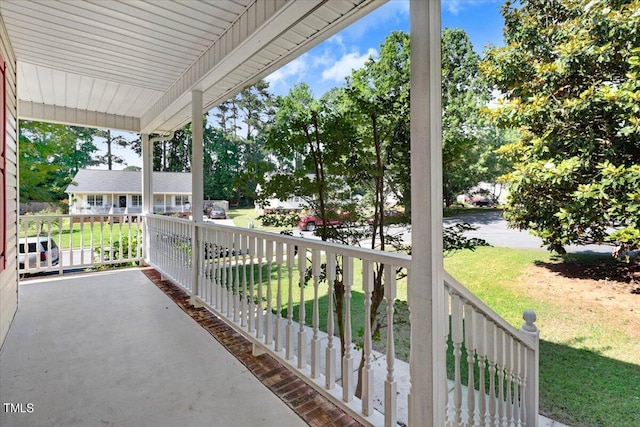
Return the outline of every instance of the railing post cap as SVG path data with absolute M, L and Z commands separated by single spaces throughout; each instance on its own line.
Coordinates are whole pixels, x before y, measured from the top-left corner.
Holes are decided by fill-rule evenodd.
M 536 332 L 539 330 L 538 329 L 534 323 L 535 322 L 537 318 L 536 313 L 532 310 L 528 309 L 523 312 L 523 316 L 522 317 L 525 322 L 523 324 L 521 328 L 523 330 L 529 332 Z

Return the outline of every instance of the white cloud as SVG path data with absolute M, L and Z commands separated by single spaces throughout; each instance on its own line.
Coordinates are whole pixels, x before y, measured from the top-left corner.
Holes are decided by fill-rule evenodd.
M 359 52 L 354 52 L 343 55 L 334 65 L 322 72 L 322 80 L 332 80 L 338 83 L 343 83 L 345 77 L 349 75 L 353 69 L 360 69 L 371 56 L 376 57 L 378 53 L 376 49 L 370 47 L 365 54 L 360 55 Z
M 276 86 L 280 84 L 286 84 L 288 79 L 295 77 L 293 80 L 298 81 L 302 80 L 306 73 L 308 65 L 308 61 L 307 54 L 304 54 L 285 65 L 268 76 L 264 78 L 270 85 L 270 87 Z

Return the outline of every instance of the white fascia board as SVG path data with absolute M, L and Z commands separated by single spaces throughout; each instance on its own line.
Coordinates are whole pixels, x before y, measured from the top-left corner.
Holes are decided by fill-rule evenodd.
M 328 0 L 300 1 L 290 1 L 280 0 L 268 1 L 256 0 L 243 13 L 185 72 L 168 90 L 162 97 L 141 119 L 141 133 L 152 133 L 163 129 L 162 124 L 190 104 L 192 90 L 205 90 L 229 73 L 233 72 L 238 66 L 262 49 L 287 29 L 322 5 Z
M 22 120 L 28 120 L 39 121 L 94 128 L 117 130 L 138 133 L 140 132 L 140 119 L 136 117 L 118 115 L 94 111 L 82 110 L 59 106 L 23 101 L 19 101 L 18 108 L 18 118 Z

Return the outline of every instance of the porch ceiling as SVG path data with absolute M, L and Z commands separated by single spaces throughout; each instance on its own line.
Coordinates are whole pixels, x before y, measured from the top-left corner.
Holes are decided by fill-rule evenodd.
M 202 90 L 205 109 L 210 109 L 381 5 L 387 0 L 162 0 L 99 0 L 68 1 L 60 0 L 0 0 L 0 12 L 17 59 L 19 118 L 148 133 L 174 130 L 191 121 L 191 90 Z

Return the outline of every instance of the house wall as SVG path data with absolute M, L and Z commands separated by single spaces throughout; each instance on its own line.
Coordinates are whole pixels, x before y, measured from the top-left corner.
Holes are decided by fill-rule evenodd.
M 6 242 L 6 266 L 0 273 L 0 347 L 4 341 L 18 306 L 17 246 L 18 196 L 17 125 L 16 60 L 12 48 L 9 44 L 9 38 L 1 15 L 0 17 L 0 54 L 6 65 L 6 94 L 5 99 L 6 105 L 5 138 L 6 146 L 5 150 L 6 172 L 5 186 L 6 208 L 6 228 L 4 233 Z
M 133 196 L 141 196 L 140 193 L 133 194 L 131 193 L 107 193 L 101 194 L 103 198 L 102 205 L 94 206 L 91 210 L 88 200 L 89 194 L 83 193 L 74 193 L 70 195 L 70 200 L 76 201 L 70 205 L 69 213 L 74 214 L 84 214 L 109 213 L 111 207 L 115 204 L 118 209 L 114 213 L 123 213 L 119 208 L 119 196 L 126 196 L 127 200 L 126 203 L 129 213 L 139 213 L 141 210 L 141 204 L 134 205 L 133 200 Z M 154 208 L 156 212 L 180 212 L 185 210 L 186 205 L 176 205 L 176 197 L 186 197 L 191 204 L 191 195 L 154 194 Z

